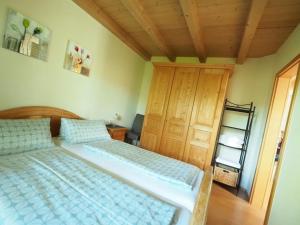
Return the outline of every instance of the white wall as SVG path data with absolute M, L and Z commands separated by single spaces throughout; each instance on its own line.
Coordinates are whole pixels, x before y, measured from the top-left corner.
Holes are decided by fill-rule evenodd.
M 243 104 L 253 101 L 257 108 L 247 155 L 245 165 L 241 186 L 247 190 L 249 194 L 251 189 L 257 163 L 258 156 L 262 139 L 271 95 L 274 78 L 274 55 L 257 59 L 249 59 L 242 65 L 235 65 L 234 73 L 229 83 L 229 89 L 227 94 L 227 98 L 234 102 Z M 140 95 L 137 109 L 139 113 L 144 113 L 146 108 L 151 79 L 152 77 L 153 67 L 151 62 L 147 62 L 145 68 L 141 94 Z M 215 64 L 234 64 L 236 59 L 227 58 L 208 58 L 206 63 Z M 183 63 L 198 63 L 198 59 L 191 57 L 177 57 L 176 62 Z M 169 61 L 164 57 L 152 57 L 152 61 L 159 62 L 164 62 Z M 240 119 L 236 126 L 244 124 Z
M 6 19 L 7 7 L 10 7 L 39 22 L 52 30 L 52 37 L 49 48 L 48 62 L 42 61 L 0 48 L 0 110 L 14 107 L 39 105 L 59 107 L 73 112 L 87 118 L 94 118 L 113 119 L 115 111 L 120 113 L 123 118 L 121 123 L 125 125 L 130 126 L 135 114 L 141 84 L 145 61 L 130 49 L 109 31 L 96 21 L 70 0 L 21 0 L 0 0 L 0 32 L 3 32 Z M 65 52 L 68 40 L 72 40 L 91 51 L 93 56 L 93 63 L 90 76 L 86 77 L 63 69 Z M 2 44 L 2 34 L 0 40 Z

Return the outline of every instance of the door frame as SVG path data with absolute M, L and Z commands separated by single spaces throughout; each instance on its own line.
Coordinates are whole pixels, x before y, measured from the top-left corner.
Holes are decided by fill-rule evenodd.
M 268 204 L 265 218 L 264 223 L 264 225 L 267 225 L 269 221 L 270 214 L 277 185 L 280 174 L 281 168 L 282 168 L 283 156 L 286 146 L 286 141 L 288 138 L 289 133 L 289 129 L 291 125 L 291 114 L 294 110 L 295 104 L 296 95 L 298 92 L 300 84 L 300 54 L 292 60 L 288 65 L 291 65 L 287 68 L 290 68 L 298 64 L 298 69 L 295 82 L 294 90 L 291 103 L 287 121 L 286 130 L 285 134 L 283 138 L 282 148 L 281 153 L 281 157 L 279 158 L 278 167 L 275 174 L 271 192 Z
M 264 133 L 263 141 L 261 146 L 260 153 L 253 184 L 250 198 L 250 202 L 252 206 L 259 209 L 263 208 L 265 201 L 268 201 L 267 212 L 267 216 L 269 212 L 277 182 L 278 177 L 280 172 L 282 155 L 283 155 L 285 146 L 285 141 L 287 137 L 290 121 L 290 115 L 293 109 L 295 98 L 295 93 L 297 93 L 297 89 L 299 84 L 300 76 L 299 72 L 300 70 L 300 53 L 289 63 L 280 70 L 276 75 L 274 83 L 272 96 L 270 104 L 269 109 L 267 120 Z M 274 181 L 272 179 L 274 164 L 264 164 L 265 161 L 270 162 L 269 157 L 273 155 L 275 160 L 276 149 L 267 148 L 266 144 L 268 136 L 269 128 L 273 121 L 271 117 L 273 113 L 273 108 L 278 86 L 280 81 L 284 79 L 281 78 L 289 78 L 286 75 L 287 71 L 291 69 L 298 65 L 293 95 L 289 110 L 287 122 L 285 135 L 284 135 L 277 169 L 275 174 Z M 271 188 L 271 193 L 268 200 L 267 198 L 269 194 L 266 191 Z

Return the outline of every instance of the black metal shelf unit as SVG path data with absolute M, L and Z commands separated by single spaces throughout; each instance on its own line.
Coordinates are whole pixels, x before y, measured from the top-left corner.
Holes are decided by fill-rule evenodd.
M 236 187 L 238 189 L 239 189 L 243 171 L 249 140 L 254 116 L 256 107 L 254 106 L 252 101 L 250 104 L 244 104 L 242 105 L 231 102 L 227 99 L 226 98 L 223 110 L 222 117 L 221 121 L 217 138 L 217 142 L 212 163 L 213 166 L 217 165 L 222 167 L 231 168 L 233 171 L 238 172 L 238 181 Z M 219 148 L 221 146 L 223 146 L 240 151 L 240 158 L 239 160 L 240 168 L 224 163 L 221 163 L 216 161 L 218 154 Z M 237 130 L 244 133 L 243 143 L 241 147 L 231 146 L 227 144 L 222 143 L 219 141 L 221 133 L 224 128 Z M 240 113 L 243 113 L 248 116 L 247 121 L 246 127 L 244 128 L 237 127 L 226 125 L 223 124 L 224 116 L 226 112 L 227 111 L 232 111 Z

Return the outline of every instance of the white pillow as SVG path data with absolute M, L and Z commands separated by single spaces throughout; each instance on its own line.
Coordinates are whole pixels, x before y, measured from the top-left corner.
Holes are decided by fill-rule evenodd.
M 72 119 L 62 118 L 61 120 L 60 137 L 65 141 L 69 143 L 80 143 L 96 141 L 101 140 L 111 140 L 111 138 L 108 132 L 105 124 L 103 120 L 84 120 Z

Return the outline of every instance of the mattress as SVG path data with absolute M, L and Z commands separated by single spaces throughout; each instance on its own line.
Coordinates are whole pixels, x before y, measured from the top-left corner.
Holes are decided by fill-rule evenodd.
M 96 168 L 90 163 L 75 156 L 61 148 L 40 150 L 0 157 L 0 224 L 9 225 L 52 224 L 99 224 L 108 225 L 153 224 L 161 224 L 184 225 L 188 224 L 192 214 L 187 210 L 174 204 L 155 197 L 125 182 L 118 179 L 102 169 Z M 174 218 L 170 222 L 170 218 Z
M 162 180 L 157 179 L 149 174 L 144 173 L 144 171 L 131 166 L 126 163 L 114 159 L 110 157 L 99 156 L 96 152 L 88 149 L 84 147 L 84 144 L 70 144 L 56 140 L 55 142 L 70 152 L 87 160 L 110 172 L 111 172 L 141 188 L 149 192 L 153 195 L 159 198 L 172 203 L 189 210 L 191 214 L 193 211 L 203 177 L 203 173 L 199 174 L 195 182 L 194 187 L 192 191 L 184 190 L 179 189 L 175 186 L 170 185 L 169 183 Z

